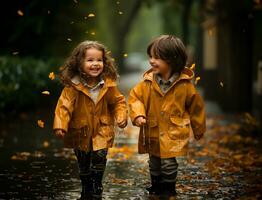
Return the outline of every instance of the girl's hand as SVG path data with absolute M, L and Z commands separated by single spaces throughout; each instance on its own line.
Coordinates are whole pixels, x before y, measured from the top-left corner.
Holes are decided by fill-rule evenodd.
M 127 120 L 118 121 L 120 120 L 117 121 L 117 126 L 120 128 L 125 128 L 127 124 Z
M 56 129 L 55 131 L 55 135 L 60 138 L 63 138 L 65 134 L 65 132 L 61 129 Z
M 146 125 L 146 121 L 145 117 L 141 116 L 140 116 L 136 118 L 135 121 L 135 125 L 140 127 L 144 125 L 145 123 Z

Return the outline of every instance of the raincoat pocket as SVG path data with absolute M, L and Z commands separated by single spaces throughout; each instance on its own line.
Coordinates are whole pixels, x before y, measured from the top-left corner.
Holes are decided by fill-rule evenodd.
M 112 136 L 114 135 L 113 126 L 113 120 L 108 116 L 100 116 L 100 121 L 99 134 L 104 137 Z
M 169 126 L 168 134 L 171 139 L 178 140 L 185 139 L 189 137 L 190 133 L 190 119 L 188 118 L 184 118 L 176 116 L 171 116 L 170 118 L 170 122 L 171 122 Z

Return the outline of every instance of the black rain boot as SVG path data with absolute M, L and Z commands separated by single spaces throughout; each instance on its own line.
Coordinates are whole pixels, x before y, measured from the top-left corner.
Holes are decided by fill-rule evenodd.
M 162 185 L 163 191 L 161 192 L 161 196 L 170 198 L 171 197 L 175 197 L 177 193 L 176 192 L 176 182 L 163 182 Z
M 155 176 L 151 174 L 151 187 L 145 189 L 149 192 L 150 195 L 159 195 L 161 190 L 161 176 L 159 175 L 160 176 Z
M 93 191 L 91 176 L 89 175 L 80 175 L 80 178 L 82 186 L 81 197 L 78 199 L 76 200 L 91 200 L 92 195 Z
M 102 199 L 103 187 L 102 182 L 104 171 L 99 171 L 95 170 L 97 171 L 93 171 L 92 176 L 93 192 L 92 194 L 93 200 L 100 200 Z

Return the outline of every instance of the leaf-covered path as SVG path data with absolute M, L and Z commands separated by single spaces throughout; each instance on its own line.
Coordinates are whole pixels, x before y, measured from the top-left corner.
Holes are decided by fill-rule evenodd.
M 192 139 L 190 146 L 188 156 L 178 159 L 179 163 L 179 170 L 177 184 L 177 190 L 178 194 L 176 199 L 261 199 L 262 183 L 262 178 L 261 133 L 248 133 L 247 130 L 243 130 L 238 118 L 226 117 L 222 115 L 209 115 L 207 121 L 208 130 L 204 138 L 197 142 Z M 61 142 L 52 135 L 51 130 L 50 122 L 46 121 L 46 127 L 42 129 L 36 126 L 37 118 L 33 124 L 31 119 L 24 116 L 23 119 L 8 125 L 1 125 L 0 146 L 0 199 L 75 199 L 79 196 L 80 190 L 80 186 L 75 157 L 71 150 L 63 149 Z M 137 139 L 138 129 L 129 125 L 125 131 L 125 135 L 118 135 L 116 139 L 114 148 L 111 149 L 108 156 L 108 163 L 105 175 L 104 184 L 104 199 L 114 200 L 127 199 L 133 200 L 138 199 L 149 199 L 145 189 L 149 184 L 149 177 L 147 159 L 147 155 L 137 155 Z

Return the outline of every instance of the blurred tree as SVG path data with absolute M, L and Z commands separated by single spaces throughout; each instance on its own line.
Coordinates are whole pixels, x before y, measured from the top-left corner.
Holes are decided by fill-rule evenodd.
M 100 38 L 109 46 L 113 53 L 113 55 L 119 67 L 119 71 L 121 72 L 125 71 L 124 67 L 123 58 L 124 53 L 125 55 L 126 43 L 126 39 L 130 30 L 131 26 L 135 19 L 141 6 L 143 1 L 139 0 L 135 0 L 131 1 L 125 0 L 118 1 L 114 0 L 109 0 L 105 1 L 101 0 L 96 1 L 98 10 L 98 24 L 97 26 L 99 30 L 98 34 L 98 38 Z

